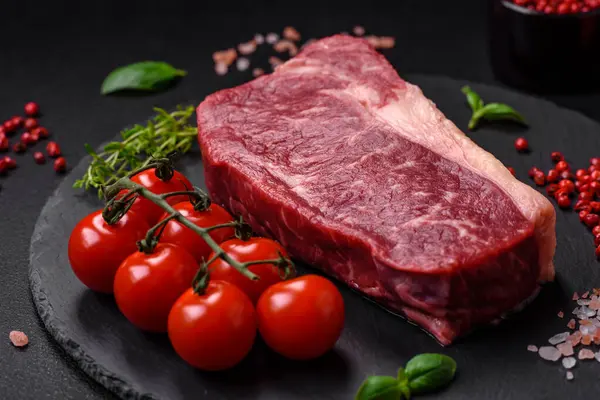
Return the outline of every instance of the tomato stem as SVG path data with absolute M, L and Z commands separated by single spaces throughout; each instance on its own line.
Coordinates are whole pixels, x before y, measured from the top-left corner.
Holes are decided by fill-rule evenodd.
M 123 216 L 127 204 L 130 207 L 136 196 L 141 196 L 157 205 L 171 215 L 165 220 L 176 220 L 199 235 L 215 254 L 214 256 L 222 259 L 247 278 L 253 280 L 259 280 L 259 276 L 248 270 L 249 266 L 256 264 L 272 264 L 286 271 L 286 277 L 292 265 L 292 261 L 280 255 L 278 259 L 256 261 L 241 263 L 228 255 L 209 234 L 211 230 L 221 227 L 234 227 L 237 233 L 245 235 L 252 230 L 240 218 L 234 222 L 213 227 L 204 228 L 197 226 L 172 207 L 165 199 L 174 193 L 158 195 L 131 180 L 130 177 L 141 171 L 137 170 L 107 187 L 105 192 L 109 200 L 104 211 L 111 210 L 116 204 Z M 194 280 L 194 289 L 201 292 L 208 283 L 208 273 L 207 263 L 203 263 L 198 272 L 197 276 Z M 150 245 L 159 239 L 154 237 L 155 231 L 167 222 L 163 221 L 149 230 L 143 245 Z M 176 192 L 178 194 L 200 193 L 199 189 L 194 191 Z M 121 190 L 128 190 L 127 194 L 123 196 L 116 196 Z M 152 162 L 143 169 L 155 167 Z

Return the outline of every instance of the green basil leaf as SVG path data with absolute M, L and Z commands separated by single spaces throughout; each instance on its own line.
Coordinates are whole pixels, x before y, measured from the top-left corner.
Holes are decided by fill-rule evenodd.
M 117 68 L 108 75 L 104 81 L 101 88 L 101 93 L 104 95 L 123 90 L 130 90 L 153 91 L 161 89 L 165 87 L 167 83 L 178 77 L 186 76 L 186 72 L 175 68 L 169 64 L 164 62 L 144 61 Z
M 473 112 L 475 112 L 484 107 L 484 103 L 480 96 L 475 92 L 468 86 L 465 86 L 460 90 L 466 95 L 467 101 Z
M 403 394 L 398 381 L 396 378 L 389 376 L 371 376 L 365 380 L 359 389 L 355 397 L 355 400 L 403 400 Z
M 85 143 L 84 146 L 85 149 L 87 153 L 93 157 L 96 157 L 97 155 L 97 154 L 94 150 L 89 144 Z
M 118 142 L 111 142 L 104 146 L 104 151 L 107 152 L 118 150 L 119 150 L 123 147 L 122 143 Z
M 409 386 L 411 394 L 421 394 L 437 390 L 447 385 L 453 380 L 456 369 L 456 362 L 451 358 L 441 354 L 435 354 L 427 353 L 416 356 L 410 360 L 407 364 L 404 372 L 409 381 Z

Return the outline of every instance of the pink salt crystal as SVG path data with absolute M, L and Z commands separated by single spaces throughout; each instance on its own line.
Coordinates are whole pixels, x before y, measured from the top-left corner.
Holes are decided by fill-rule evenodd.
M 569 380 L 569 381 L 574 379 L 574 376 L 572 372 L 571 371 L 567 371 L 566 375 L 566 379 Z
M 237 59 L 236 66 L 239 71 L 244 71 L 248 69 L 250 65 L 250 61 L 246 58 L 245 57 L 241 57 Z
M 596 353 L 595 354 L 595 358 L 599 363 L 600 361 L 600 351 Z
M 228 66 L 230 65 L 234 62 L 237 57 L 237 53 L 235 49 L 232 48 L 221 51 L 218 51 L 214 53 L 213 54 L 213 59 L 215 63 L 215 64 L 222 63 Z
M 589 295 L 589 291 L 587 291 L 581 296 L 583 299 L 587 299 Z
M 357 25 L 353 29 L 353 33 L 357 36 L 363 36 L 365 33 L 365 28 Z
M 594 359 L 595 356 L 593 351 L 589 349 L 585 348 L 583 349 L 581 349 L 578 354 L 578 358 L 581 360 Z
M 27 335 L 24 333 L 20 331 L 11 331 L 9 334 L 9 338 L 12 343 L 15 347 L 23 347 L 27 345 L 29 341 Z
M 557 344 L 557 348 L 562 355 L 565 356 L 570 356 L 574 354 L 573 346 L 568 342 L 564 343 L 562 343 L 558 345 Z
M 264 70 L 261 68 L 254 68 L 252 72 L 253 76 L 256 77 L 260 76 L 264 74 Z
M 599 288 L 595 288 L 592 290 L 594 295 L 599 296 L 600 296 L 600 290 Z
M 584 335 L 581 341 L 581 344 L 587 346 L 591 344 L 592 342 L 592 337 L 589 335 Z
M 593 310 L 600 310 L 600 300 L 595 300 L 595 299 L 591 301 L 588 307 Z
M 243 43 L 238 44 L 238 51 L 243 55 L 248 55 L 252 53 L 256 50 L 256 43 L 253 39 L 251 41 Z
M 563 318 L 564 317 L 564 313 L 565 312 L 561 311 L 557 314 L 559 318 Z
M 567 339 L 567 343 L 568 341 L 572 346 L 576 346 L 580 343 L 582 336 L 581 332 L 577 331 Z
M 302 38 L 300 34 L 294 27 L 288 26 L 284 28 L 283 33 L 283 37 L 289 40 L 294 41 L 298 41 Z
M 542 346 L 541 348 L 540 346 L 538 353 L 540 357 L 546 360 L 555 362 L 556 361 L 561 358 L 561 353 L 558 351 L 556 347 L 550 346 Z
M 215 65 L 215 71 L 217 75 L 222 76 L 228 73 L 228 66 L 224 63 L 220 62 L 216 64 Z
M 538 350 L 537 346 L 533 345 L 528 345 L 527 348 L 528 351 L 533 352 L 538 352 Z
M 579 298 L 579 296 L 577 292 L 574 292 L 572 299 L 574 301 L 578 300 Z
M 279 35 L 271 32 L 266 35 L 265 40 L 268 44 L 275 44 L 279 39 Z
M 567 327 L 570 329 L 575 329 L 576 325 L 576 321 L 573 319 L 572 319 L 568 322 Z

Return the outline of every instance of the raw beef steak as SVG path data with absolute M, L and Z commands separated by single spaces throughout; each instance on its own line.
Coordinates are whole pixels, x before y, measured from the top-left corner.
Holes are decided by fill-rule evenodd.
M 555 213 L 551 204 L 540 194 L 514 178 L 499 161 L 472 142 L 425 97 L 419 88 L 402 80 L 390 64 L 364 40 L 340 35 L 314 42 L 272 74 L 243 85 L 210 95 L 197 109 L 199 136 L 208 188 L 215 201 L 242 215 L 258 233 L 278 239 L 295 257 L 322 270 L 422 326 L 445 345 L 477 325 L 491 321 L 514 309 L 537 292 L 539 282 L 554 279 Z

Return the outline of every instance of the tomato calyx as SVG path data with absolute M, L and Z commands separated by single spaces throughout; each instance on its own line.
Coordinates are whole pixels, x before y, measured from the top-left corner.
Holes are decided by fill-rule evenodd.
M 165 158 L 161 158 L 156 160 L 154 165 L 155 169 L 155 173 L 156 177 L 163 181 L 169 181 L 173 178 L 174 172 L 174 160 L 177 154 L 176 151 L 168 154 Z
M 235 220 L 236 224 L 234 228 L 235 230 L 235 234 L 236 238 L 241 239 L 239 240 L 247 241 L 252 237 L 253 233 L 251 226 L 243 221 L 243 217 L 241 216 L 240 215 L 236 221 Z
M 131 207 L 139 195 L 134 191 L 132 191 L 127 193 L 123 196 L 113 196 L 107 203 L 105 207 L 102 212 L 102 216 L 105 222 L 109 225 L 113 225 L 117 223 L 127 212 Z
M 177 219 L 180 213 L 174 213 L 161 221 L 148 230 L 146 235 L 144 239 L 138 241 L 137 244 L 138 250 L 147 254 L 151 254 L 159 243 L 161 235 L 165 228 L 168 222 L 173 219 Z M 158 234 L 155 232 L 160 229 Z

